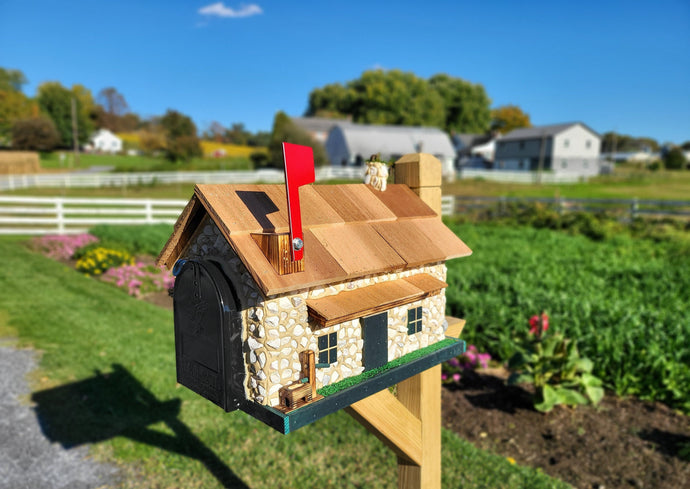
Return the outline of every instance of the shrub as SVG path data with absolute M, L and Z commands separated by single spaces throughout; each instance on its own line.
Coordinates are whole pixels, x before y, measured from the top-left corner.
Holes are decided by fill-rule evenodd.
M 574 405 L 592 403 L 597 404 L 603 396 L 602 380 L 592 375 L 593 364 L 591 360 L 580 357 L 576 344 L 560 333 L 546 334 L 549 326 L 547 315 L 543 312 L 540 316 L 534 316 L 529 320 L 530 328 L 527 337 L 521 337 L 518 341 L 518 351 L 509 359 L 508 368 L 515 371 L 508 380 L 509 384 L 528 382 L 534 384 L 536 391 L 533 404 L 538 411 L 547 412 L 559 404 Z
M 111 243 L 118 248 L 123 248 L 133 255 L 144 254 L 153 256 L 157 256 L 167 241 L 172 231 L 172 226 L 167 224 L 156 224 L 154 225 L 139 225 L 121 226 L 99 225 L 90 229 L 90 233 L 97 237 L 103 242 Z
M 46 117 L 37 117 L 33 118 L 17 120 L 12 127 L 12 144 L 13 148 L 23 150 L 49 151 L 56 147 L 60 140 L 55 125 L 52 120 Z
M 100 275 L 109 269 L 115 267 L 125 264 L 133 264 L 134 260 L 127 252 L 105 248 L 101 246 L 90 250 L 86 253 L 77 261 L 76 266 L 77 270 L 88 275 Z

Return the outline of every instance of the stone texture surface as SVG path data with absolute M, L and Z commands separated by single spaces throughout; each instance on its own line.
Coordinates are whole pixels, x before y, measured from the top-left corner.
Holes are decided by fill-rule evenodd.
M 309 321 L 306 300 L 330 296 L 345 291 L 363 288 L 382 282 L 411 276 L 420 273 L 425 273 L 445 282 L 447 268 L 442 263 L 425 266 L 400 272 L 369 276 L 356 280 L 324 286 L 280 296 L 264 297 L 254 280 L 210 218 L 206 218 L 184 255 L 188 258 L 214 256 L 224 260 L 243 288 L 238 293 L 242 302 L 243 336 L 246 370 L 245 391 L 248 399 L 272 406 L 278 405 L 280 388 L 300 380 L 299 352 L 309 349 L 314 350 L 318 362 L 318 336 L 337 333 L 337 362 L 316 371 L 317 388 L 363 372 L 362 358 L 363 342 L 360 320 L 352 320 L 326 328 L 318 328 L 315 322 Z M 388 311 L 388 361 L 393 360 L 413 351 L 444 339 L 445 323 L 445 293 L 437 295 Z M 407 332 L 407 309 L 420 306 L 423 312 L 422 332 L 411 335 Z

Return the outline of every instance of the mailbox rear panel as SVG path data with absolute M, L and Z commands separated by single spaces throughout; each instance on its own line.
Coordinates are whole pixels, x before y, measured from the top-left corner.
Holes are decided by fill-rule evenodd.
M 242 358 L 232 358 L 241 355 L 241 345 L 232 343 L 240 342 L 239 318 L 230 288 L 231 284 L 214 263 L 202 260 L 185 262 L 176 278 L 174 292 L 174 316 L 177 381 L 202 396 L 228 411 L 236 408 L 239 403 L 230 380 L 241 372 L 234 372 Z

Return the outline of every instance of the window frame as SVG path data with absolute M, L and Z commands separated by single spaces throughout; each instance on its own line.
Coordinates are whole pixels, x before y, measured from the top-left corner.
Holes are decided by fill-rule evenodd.
M 408 309 L 407 314 L 407 325 L 408 335 L 416 334 L 422 332 L 423 326 L 423 319 L 422 306 L 416 306 Z
M 322 335 L 317 338 L 317 344 L 319 349 L 318 358 L 318 364 L 327 364 L 331 365 L 337 362 L 337 345 L 338 341 L 337 336 L 337 332 L 333 332 L 328 334 Z

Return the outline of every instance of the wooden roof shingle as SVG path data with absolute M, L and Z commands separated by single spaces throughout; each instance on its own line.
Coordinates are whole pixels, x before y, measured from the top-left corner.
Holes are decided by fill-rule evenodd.
M 396 271 L 469 255 L 471 251 L 438 217 L 420 198 L 405 185 L 390 184 L 384 193 L 363 184 L 337 185 L 308 185 L 299 189 L 304 237 L 304 272 L 282 275 L 277 274 L 250 234 L 269 232 L 283 233 L 288 231 L 287 207 L 284 185 L 223 185 L 207 184 L 196 186 L 194 195 L 176 223 L 174 231 L 157 260 L 171 268 L 182 253 L 205 214 L 210 216 L 243 262 L 265 295 L 270 296 L 392 271 Z

